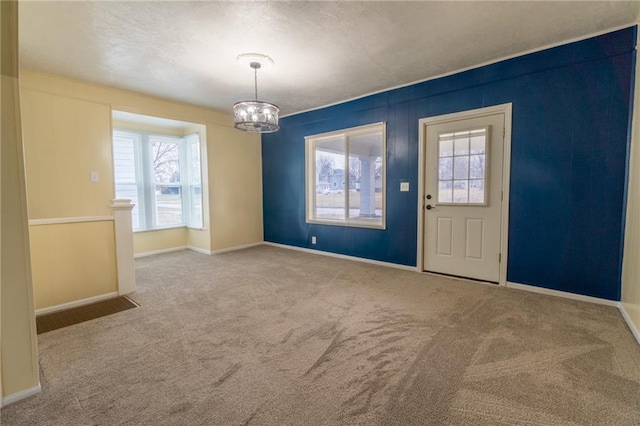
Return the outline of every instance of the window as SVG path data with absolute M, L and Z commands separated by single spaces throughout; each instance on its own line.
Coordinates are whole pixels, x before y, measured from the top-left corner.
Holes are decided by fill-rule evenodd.
M 307 189 L 306 216 L 307 222 L 340 225 L 379 228 L 385 228 L 385 170 L 386 166 L 385 149 L 386 131 L 384 122 L 371 125 L 306 137 L 306 173 Z
M 113 130 L 114 174 L 116 189 L 116 198 L 130 198 L 135 205 L 132 214 L 133 230 L 146 230 L 180 226 L 187 226 L 195 228 L 203 228 L 202 211 L 200 160 L 200 141 L 198 133 L 182 137 L 145 133 L 126 130 Z
M 488 128 L 481 128 L 468 131 L 438 134 L 438 194 L 437 199 L 439 204 L 465 204 L 486 205 L 486 176 Z

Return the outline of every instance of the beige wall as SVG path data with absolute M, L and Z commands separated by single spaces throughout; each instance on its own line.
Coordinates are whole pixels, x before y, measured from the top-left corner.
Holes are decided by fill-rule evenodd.
M 181 128 L 176 128 L 153 125 L 137 123 L 128 122 L 116 120 L 112 120 L 112 124 L 113 128 L 118 129 L 128 129 L 143 132 L 155 133 L 160 134 L 171 135 L 180 137 L 185 135 L 185 131 Z
M 32 268 L 35 309 L 41 309 L 112 293 L 118 292 L 114 231 L 114 221 L 95 221 L 31 226 L 30 233 Z
M 635 94 L 634 99 L 634 111 L 632 129 L 629 182 L 628 189 L 627 214 L 622 281 L 622 305 L 638 332 L 640 329 L 640 68 L 636 62 Z
M 111 123 L 109 106 L 42 92 L 26 88 L 22 82 L 22 106 L 27 180 L 29 219 L 62 218 L 85 217 L 111 215 L 110 201 L 113 197 L 113 180 L 111 146 Z M 93 170 L 99 173 L 99 182 L 91 182 L 90 175 Z M 28 76 L 22 77 L 28 81 Z
M 210 180 L 210 203 L 211 249 L 213 251 L 225 249 L 229 247 L 254 243 L 263 240 L 262 199 L 261 143 L 257 135 L 240 132 L 233 128 L 210 124 L 208 128 L 208 164 Z
M 29 210 L 34 297 L 36 310 L 112 294 L 118 291 L 113 222 L 103 222 L 113 215 L 109 204 L 114 197 L 111 146 L 111 111 L 109 105 L 49 93 L 37 86 L 38 78 L 32 78 L 28 72 L 21 75 L 21 86 L 28 206 Z M 90 182 L 91 171 L 99 172 L 99 182 Z M 45 222 L 33 226 L 34 221 Z M 96 222 L 81 222 L 84 220 L 96 220 Z M 48 223 L 58 221 L 66 223 Z
M 31 277 L 22 138 L 20 123 L 19 85 L 18 76 L 18 2 L 2 1 L 0 5 L 0 67 L 1 71 L 0 92 L 0 242 L 0 336 L 1 392 L 4 401 L 20 393 L 26 395 L 39 390 L 39 376 L 37 355 L 36 332 Z
M 183 227 L 175 228 L 152 231 L 135 232 L 133 236 L 134 254 L 138 254 L 154 252 L 174 248 L 181 247 L 183 248 L 187 246 L 187 229 Z
M 199 124 L 203 135 L 203 159 L 207 159 L 203 172 L 205 179 L 203 183 L 204 204 L 209 206 L 209 214 L 204 218 L 205 230 L 160 231 L 136 233 L 134 239 L 136 253 L 161 250 L 172 247 L 191 246 L 207 251 L 230 248 L 262 241 L 261 150 L 259 136 L 233 130 L 231 116 L 211 110 L 29 70 L 21 70 L 20 89 L 25 100 L 23 105 L 29 217 L 33 234 L 32 243 L 35 297 L 39 309 L 107 294 L 117 290 L 113 246 L 113 228 L 103 224 L 112 214 L 109 205 L 114 196 L 111 138 L 111 111 L 116 110 Z M 77 266 L 78 247 L 72 242 L 87 226 L 85 220 L 96 220 L 95 234 L 84 234 L 91 242 L 77 242 L 90 254 L 95 272 L 105 278 L 99 282 L 87 282 L 87 272 Z M 99 171 L 100 182 L 90 182 L 91 171 Z M 64 265 L 52 267 L 53 256 L 64 261 Z

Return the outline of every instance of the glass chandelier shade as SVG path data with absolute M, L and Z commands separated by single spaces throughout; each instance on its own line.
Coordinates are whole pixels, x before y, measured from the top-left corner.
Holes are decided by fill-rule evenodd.
M 233 106 L 234 118 L 234 126 L 239 129 L 249 132 L 258 133 L 270 133 L 279 130 L 278 118 L 279 108 L 271 103 L 256 100 L 254 101 L 244 101 L 238 102 Z
M 279 109 L 276 105 L 266 102 L 257 100 L 257 71 L 261 66 L 260 62 L 251 62 L 250 67 L 254 69 L 254 74 L 255 100 L 251 101 L 242 101 L 235 103 L 233 107 L 234 117 L 234 127 L 241 130 L 254 133 L 271 133 L 279 130 L 278 117 Z

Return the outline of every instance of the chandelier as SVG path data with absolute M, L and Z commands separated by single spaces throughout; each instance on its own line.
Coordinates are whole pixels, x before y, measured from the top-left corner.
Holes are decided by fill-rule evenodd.
M 234 117 L 234 127 L 241 130 L 254 133 L 271 133 L 279 130 L 278 117 L 279 109 L 276 105 L 266 102 L 258 100 L 257 87 L 257 71 L 264 65 L 272 65 L 273 61 L 269 56 L 251 53 L 239 55 L 237 59 L 243 62 L 248 62 L 249 66 L 254 70 L 254 100 L 250 101 L 242 101 L 235 103 L 233 107 Z

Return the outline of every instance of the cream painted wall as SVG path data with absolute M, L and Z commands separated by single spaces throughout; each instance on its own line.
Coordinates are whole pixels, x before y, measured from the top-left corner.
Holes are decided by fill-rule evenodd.
M 20 112 L 20 95 L 18 73 L 18 3 L 13 1 L 1 1 L 0 6 L 0 146 L 0 335 L 1 394 L 3 403 L 23 395 L 33 394 L 39 390 L 39 376 L 35 319 L 34 312 L 28 235 L 24 162 Z
M 30 226 L 30 235 L 35 309 L 40 309 L 85 299 L 118 291 L 114 228 L 114 221 L 96 221 Z
M 183 227 L 175 228 L 161 230 L 137 232 L 133 234 L 134 254 L 148 253 L 168 249 L 187 246 L 187 228 Z
M 621 304 L 627 315 L 636 328 L 636 332 L 640 332 L 640 67 L 636 61 L 636 69 L 632 132 L 627 207 L 622 282 L 622 291 Z
M 262 181 L 260 137 L 256 134 L 244 133 L 230 127 L 208 124 L 208 157 L 210 197 L 211 250 L 215 251 L 230 247 L 263 241 L 262 206 Z
M 179 128 L 175 128 L 167 127 L 136 123 L 127 122 L 116 120 L 112 120 L 112 125 L 114 129 L 125 129 L 136 130 L 142 132 L 166 134 L 180 137 L 185 135 L 184 129 Z
M 30 227 L 34 296 L 36 310 L 118 292 L 116 267 L 113 222 L 79 222 L 87 218 L 103 218 L 112 216 L 110 205 L 114 192 L 111 146 L 111 109 L 107 105 L 26 88 L 22 84 L 22 104 L 29 220 L 64 219 L 69 223 L 57 224 L 43 224 Z M 99 172 L 99 182 L 90 182 L 91 171 Z
M 29 216 L 30 219 L 82 217 L 111 215 L 110 201 L 113 197 L 113 179 L 111 145 L 110 106 L 67 97 L 59 96 L 28 89 L 22 89 L 22 104 L 26 162 Z M 97 171 L 100 178 L 99 182 L 91 182 L 89 174 L 93 171 Z
M 208 161 L 203 170 L 203 203 L 209 205 L 209 214 L 204 218 L 205 230 L 183 229 L 184 237 L 169 239 L 161 232 L 154 237 L 155 232 L 135 238 L 136 252 L 162 250 L 172 244 L 192 246 L 207 251 L 230 248 L 263 241 L 262 208 L 261 149 L 259 136 L 245 133 L 232 128 L 232 116 L 212 110 L 29 70 L 21 70 L 20 88 L 26 102 L 23 106 L 29 218 L 34 220 L 70 218 L 70 224 L 31 224 L 38 227 L 32 239 L 34 258 L 34 286 L 39 308 L 54 306 L 49 304 L 103 295 L 118 283 L 87 284 L 85 272 L 74 268 L 78 262 L 73 260 L 77 252 L 68 241 L 78 232 L 73 218 L 104 218 L 112 215 L 109 206 L 114 196 L 111 138 L 111 111 L 116 110 L 194 123 L 204 124 L 202 154 Z M 104 277 L 116 277 L 111 254 L 92 246 L 93 262 Z M 52 283 L 62 283 L 64 277 L 67 281 L 62 297 L 55 299 L 45 293 Z M 54 253 L 68 264 L 51 268 L 51 257 Z M 90 183 L 90 171 L 100 172 L 100 182 Z M 112 244 L 113 235 L 101 234 L 101 238 Z M 61 229 L 68 229 L 72 236 L 64 237 Z M 44 227 L 55 227 L 47 232 Z
M 188 228 L 186 229 L 187 235 L 187 245 L 189 248 L 198 249 L 202 252 L 209 253 L 211 250 L 211 243 L 210 232 L 207 230 L 203 230 Z

